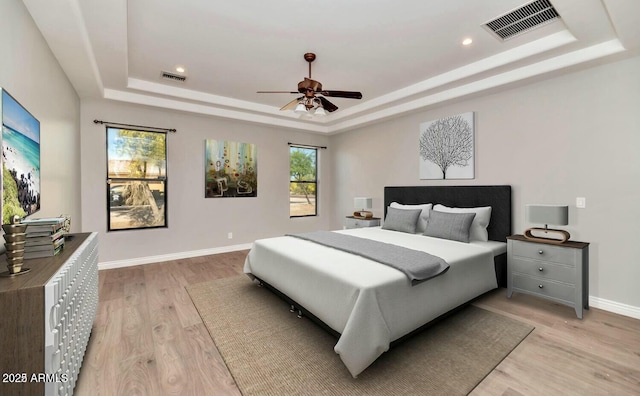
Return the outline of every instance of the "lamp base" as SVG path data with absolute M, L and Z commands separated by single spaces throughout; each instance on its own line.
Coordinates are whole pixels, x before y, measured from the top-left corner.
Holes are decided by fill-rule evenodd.
M 555 244 L 562 244 L 568 241 L 570 237 L 570 233 L 566 231 L 562 230 L 542 228 L 530 228 L 524 231 L 524 237 L 529 240 L 546 243 Z M 550 238 L 538 236 L 534 235 L 534 232 L 541 232 L 547 234 L 552 234 L 557 236 L 560 238 Z
M 366 219 L 371 218 L 373 217 L 373 213 L 369 211 L 357 211 L 353 213 L 353 217 L 355 218 L 362 219 Z
M 12 277 L 30 272 L 32 270 L 29 268 L 22 268 L 20 271 L 16 272 L 7 271 L 0 273 L 0 277 Z

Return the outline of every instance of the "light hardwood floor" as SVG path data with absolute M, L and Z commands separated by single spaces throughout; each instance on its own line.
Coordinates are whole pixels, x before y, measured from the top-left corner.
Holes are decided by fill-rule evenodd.
M 240 274 L 247 251 L 242 251 L 118 269 L 99 271 L 99 303 L 98 312 L 75 392 L 79 396 L 92 395 L 241 395 L 185 290 L 187 285 Z M 595 309 L 586 312 L 583 320 L 577 319 L 572 308 L 519 294 L 507 300 L 505 289 L 499 289 L 480 298 L 474 305 L 535 325 L 535 329 L 471 394 L 476 396 L 493 395 L 640 395 L 640 321 Z

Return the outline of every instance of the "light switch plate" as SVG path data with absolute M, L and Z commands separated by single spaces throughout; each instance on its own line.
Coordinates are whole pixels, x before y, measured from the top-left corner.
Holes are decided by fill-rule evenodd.
M 584 197 L 577 197 L 576 200 L 576 207 L 579 208 L 586 208 L 586 198 Z

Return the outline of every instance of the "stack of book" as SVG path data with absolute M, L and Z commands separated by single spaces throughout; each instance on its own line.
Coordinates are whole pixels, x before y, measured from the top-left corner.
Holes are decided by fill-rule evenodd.
M 36 258 L 52 256 L 56 255 L 63 249 L 65 240 L 63 227 L 65 220 L 64 218 L 43 218 L 39 219 L 25 219 L 21 222 L 27 225 L 24 252 L 24 259 Z

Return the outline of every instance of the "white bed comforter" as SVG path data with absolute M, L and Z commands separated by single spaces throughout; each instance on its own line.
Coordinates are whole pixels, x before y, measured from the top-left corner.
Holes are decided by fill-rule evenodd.
M 496 242 L 470 244 L 374 228 L 335 231 L 428 252 L 442 258 L 450 264 L 450 269 L 445 274 L 414 286 L 402 272 L 371 260 L 293 237 L 277 237 L 255 241 L 245 261 L 244 270 L 250 277 L 256 276 L 273 286 L 303 306 L 341 335 L 334 349 L 354 378 L 389 348 L 390 343 L 444 313 L 497 286 L 493 257 L 504 249 Z

